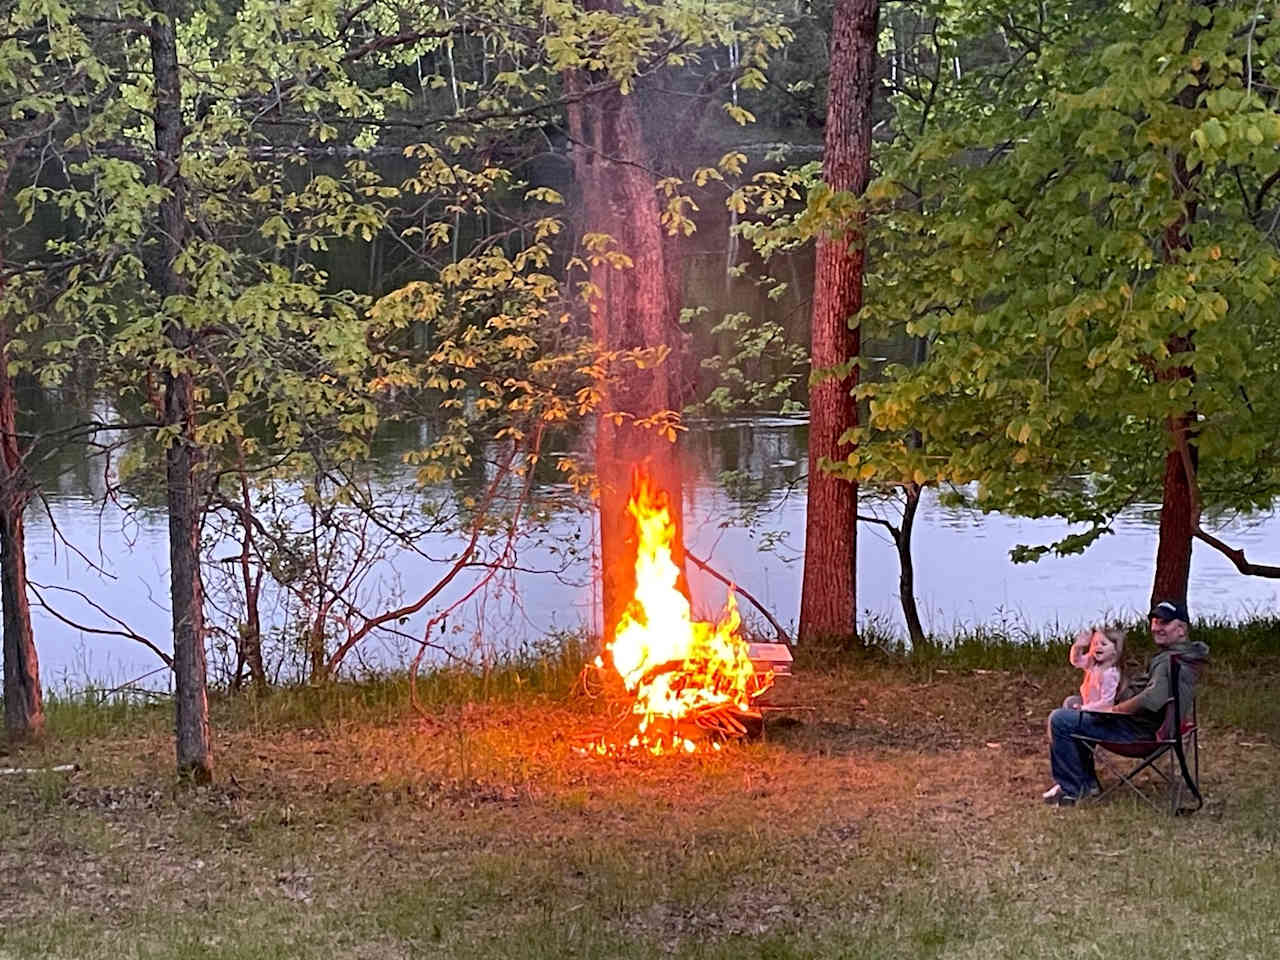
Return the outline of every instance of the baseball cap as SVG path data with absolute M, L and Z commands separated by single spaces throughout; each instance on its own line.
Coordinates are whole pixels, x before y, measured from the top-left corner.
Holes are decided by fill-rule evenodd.
M 1149 614 L 1149 618 L 1167 621 L 1179 620 L 1189 624 L 1189 617 L 1185 604 L 1177 601 L 1164 600 L 1155 604 Z

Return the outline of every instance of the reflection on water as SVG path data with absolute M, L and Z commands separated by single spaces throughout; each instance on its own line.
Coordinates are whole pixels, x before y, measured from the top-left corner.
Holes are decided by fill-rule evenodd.
M 1063 534 L 1062 523 L 987 515 L 942 506 L 926 495 L 916 525 L 915 548 L 917 593 L 925 628 L 946 634 L 962 625 L 1000 623 L 1062 633 L 1107 614 L 1131 616 L 1147 606 L 1157 533 L 1147 514 L 1135 510 L 1084 555 L 1014 566 L 1007 557 L 1014 544 L 1047 542 Z M 693 422 L 686 445 L 692 480 L 686 493 L 689 547 L 766 604 L 782 623 L 793 626 L 798 616 L 804 524 L 807 426 L 786 417 Z M 31 578 L 69 621 L 116 629 L 108 613 L 168 650 L 167 535 L 163 513 L 152 508 L 127 514 L 101 499 L 101 469 L 70 460 L 51 463 L 44 478 L 53 521 L 80 553 L 58 544 L 49 516 L 35 508 L 29 514 L 28 548 Z M 549 484 L 540 491 L 548 502 L 563 504 L 551 511 L 546 526 L 520 545 L 518 570 L 497 581 L 455 614 L 436 640 L 476 655 L 537 640 L 549 631 L 592 626 L 595 597 L 590 570 L 595 532 L 592 515 L 568 507 Z M 46 684 L 79 686 L 88 680 L 123 682 L 157 667 L 157 657 L 133 640 L 87 634 L 36 608 L 36 637 Z M 1221 555 L 1196 546 L 1190 594 L 1193 613 L 1234 615 L 1276 610 L 1277 582 L 1240 576 Z M 883 529 L 864 524 L 859 539 L 859 615 L 900 630 L 896 554 Z M 437 562 L 406 551 L 387 559 L 370 589 L 388 597 L 395 588 L 407 596 L 438 579 L 460 539 L 441 535 L 423 547 Z M 1272 563 L 1280 556 L 1280 522 L 1269 516 L 1228 525 L 1225 539 Z M 387 445 L 375 478 L 388 489 L 404 489 L 411 477 L 398 460 L 407 438 Z M 698 614 L 708 618 L 723 605 L 725 587 L 703 573 L 690 571 Z M 373 666 L 403 662 L 410 641 L 385 637 L 368 641 L 360 661 Z M 464 594 L 472 582 L 461 578 L 439 602 L 400 628 L 415 636 L 431 613 Z

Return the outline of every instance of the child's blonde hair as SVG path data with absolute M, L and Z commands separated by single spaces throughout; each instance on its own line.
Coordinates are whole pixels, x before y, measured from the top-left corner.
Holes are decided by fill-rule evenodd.
M 1123 657 L 1125 644 L 1126 632 L 1118 627 L 1107 627 L 1099 631 L 1112 641 L 1116 649 L 1116 655 L 1117 665 L 1119 665 Z
M 1119 673 L 1116 698 L 1121 700 L 1121 691 L 1125 690 L 1132 671 L 1126 668 L 1124 657 L 1126 630 L 1113 626 L 1100 630 L 1104 635 L 1114 643 L 1116 651 L 1115 666 Z

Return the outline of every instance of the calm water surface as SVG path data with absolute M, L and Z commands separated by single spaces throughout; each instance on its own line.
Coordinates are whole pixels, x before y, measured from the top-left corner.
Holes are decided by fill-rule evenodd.
M 978 514 L 940 506 L 928 495 L 918 515 L 914 544 L 917 594 L 926 628 L 945 634 L 974 623 L 1062 633 L 1109 614 L 1131 616 L 1146 608 L 1156 545 L 1156 529 L 1145 512 L 1134 510 L 1084 555 L 1014 566 L 1007 555 L 1015 544 L 1046 542 L 1063 534 L 1065 524 Z M 692 479 L 686 492 L 689 547 L 755 596 L 785 625 L 793 627 L 798 617 L 804 531 L 805 423 L 777 417 L 695 424 L 688 441 Z M 54 523 L 80 553 L 59 544 L 48 515 L 33 508 L 28 517 L 29 575 L 64 617 L 83 625 L 117 629 L 108 614 L 168 651 L 167 529 L 163 513 L 153 508 L 125 512 L 95 497 L 102 484 L 88 465 L 48 479 L 46 488 Z M 591 514 L 565 508 L 552 513 L 545 531 L 520 545 L 519 570 L 486 588 L 455 613 L 438 640 L 474 659 L 537 641 L 552 631 L 595 626 L 590 550 L 595 534 Z M 45 685 L 75 688 L 91 681 L 121 683 L 159 667 L 159 658 L 135 641 L 78 630 L 38 607 L 32 610 Z M 1240 576 L 1222 556 L 1196 545 L 1189 598 L 1194 615 L 1241 616 L 1280 608 L 1278 582 Z M 896 554 L 884 531 L 864 524 L 859 532 L 859 618 L 902 631 Z M 366 597 L 411 596 L 439 578 L 460 541 L 440 536 L 425 547 L 437 562 L 406 552 L 388 559 L 365 584 Z M 1224 538 L 1263 562 L 1280 559 L 1280 520 L 1267 516 L 1227 524 Z M 385 636 L 367 641 L 360 661 L 377 667 L 405 662 L 409 641 Z M 696 606 L 705 617 L 721 608 L 726 588 L 705 574 L 690 570 Z M 419 634 L 427 616 L 463 595 L 475 580 L 460 579 L 436 604 L 400 629 Z M 390 453 L 378 482 L 403 488 L 412 482 Z M 579 544 L 580 556 L 565 567 L 562 548 Z M 749 603 L 740 603 L 746 618 L 753 617 Z

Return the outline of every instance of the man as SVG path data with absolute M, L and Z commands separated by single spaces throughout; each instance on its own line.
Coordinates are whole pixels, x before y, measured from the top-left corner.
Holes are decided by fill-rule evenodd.
M 1105 710 L 1086 711 L 1064 708 L 1054 710 L 1049 719 L 1050 757 L 1053 778 L 1058 789 L 1045 794 L 1046 802 L 1069 807 L 1082 798 L 1099 792 L 1092 752 L 1072 737 L 1076 735 L 1116 742 L 1130 742 L 1150 739 L 1162 723 L 1165 705 L 1170 698 L 1171 656 L 1177 655 L 1181 661 L 1177 694 L 1181 709 L 1189 709 L 1199 668 L 1207 661 L 1209 650 L 1207 644 L 1189 639 L 1189 620 L 1185 604 L 1175 601 L 1160 601 L 1150 611 L 1151 632 L 1158 650 L 1149 662 L 1145 673 L 1128 686 L 1129 695 Z

